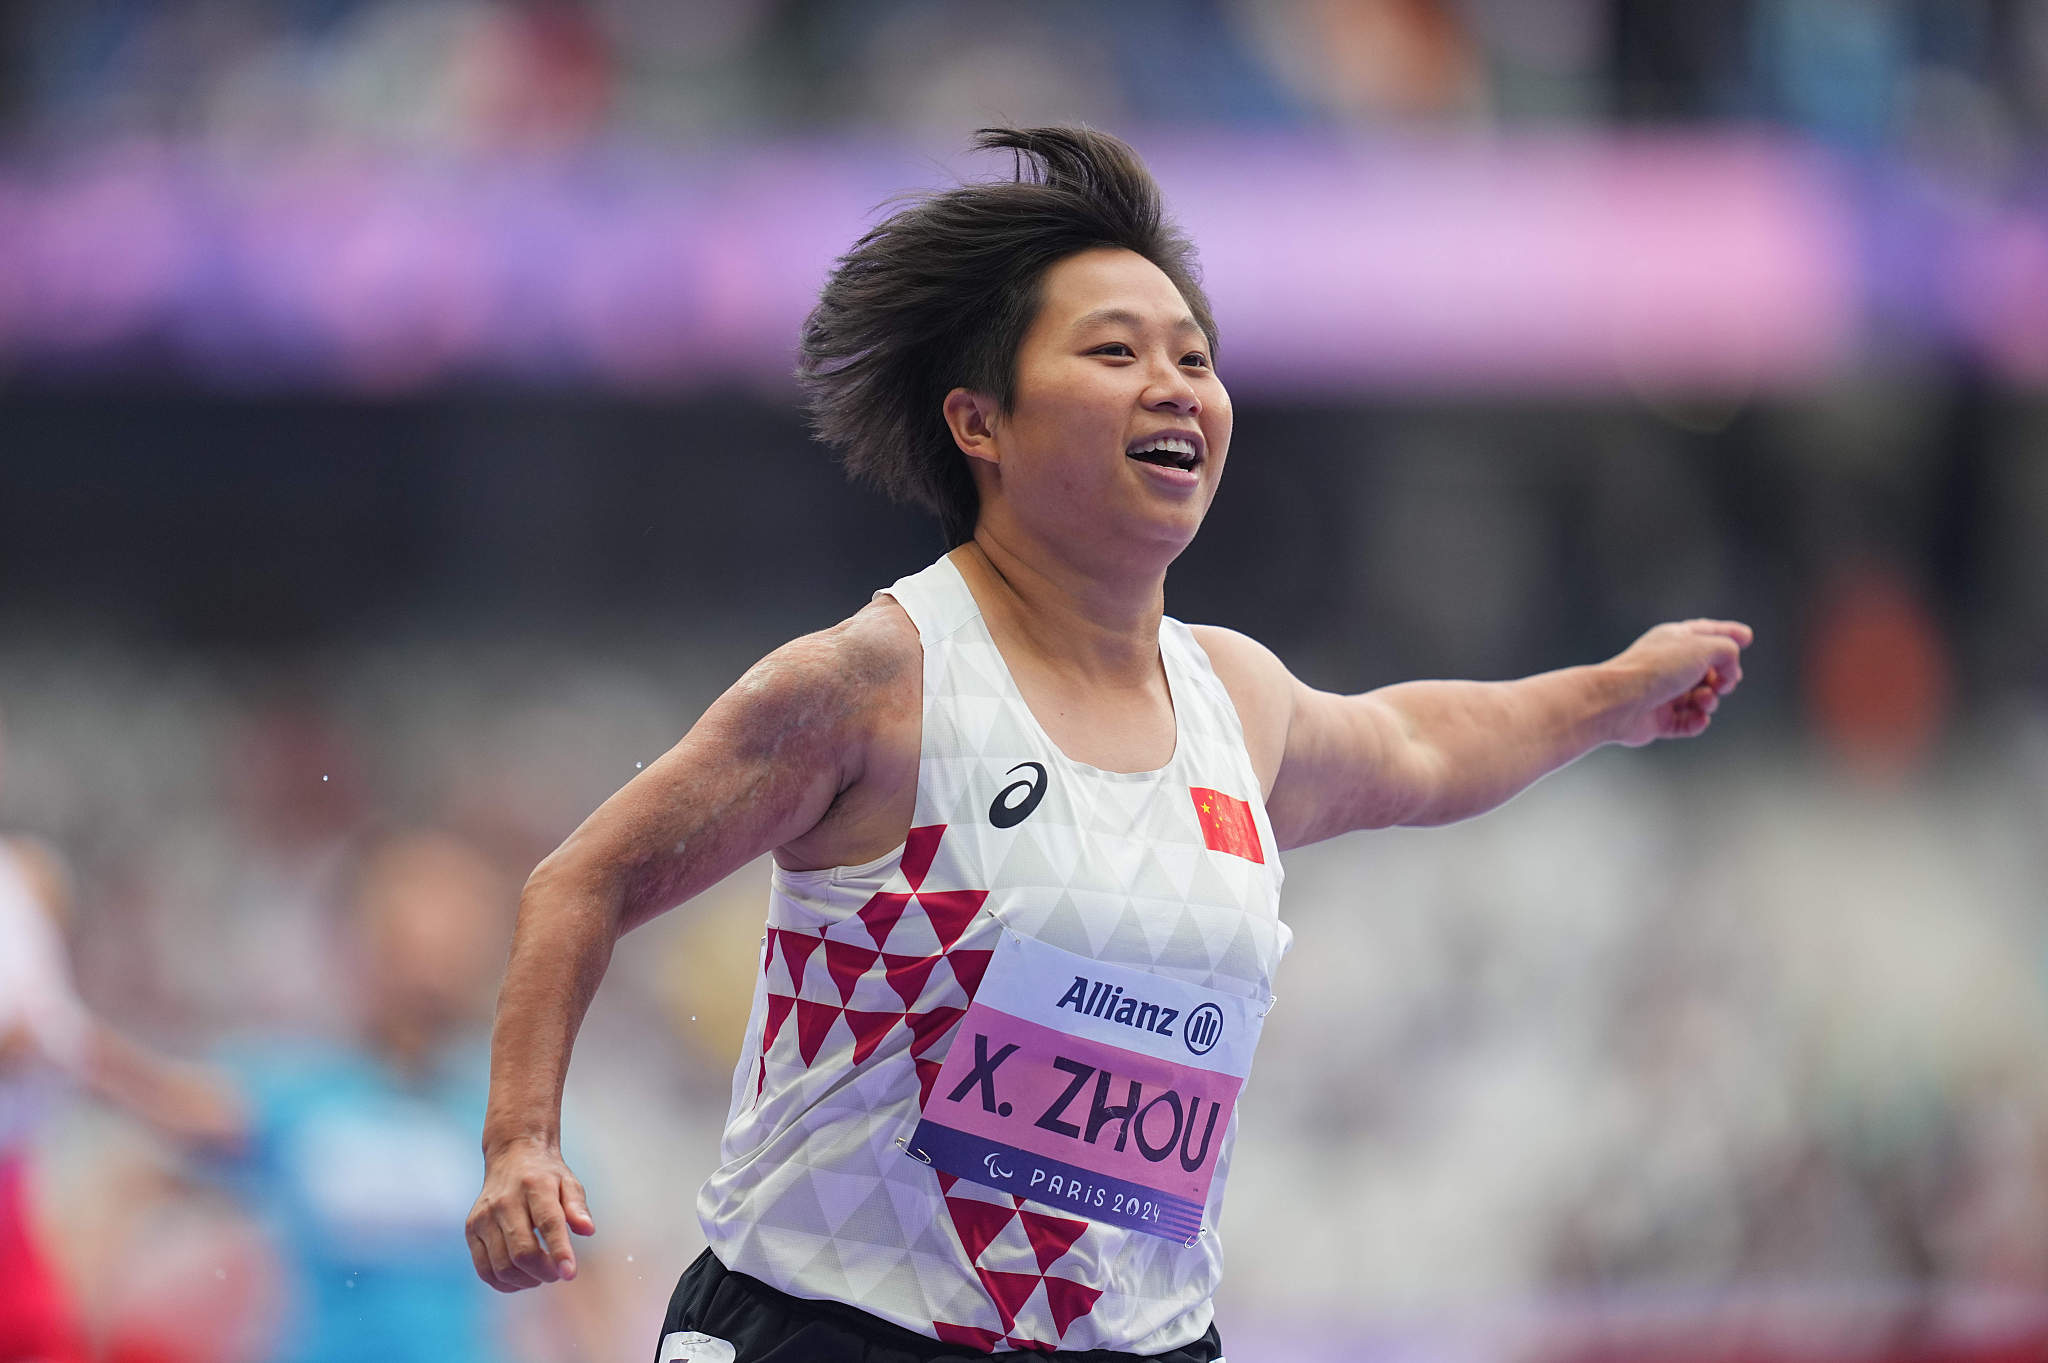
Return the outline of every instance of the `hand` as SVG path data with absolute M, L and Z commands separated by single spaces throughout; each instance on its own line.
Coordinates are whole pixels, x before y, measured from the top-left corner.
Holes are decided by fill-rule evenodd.
M 568 1232 L 586 1236 L 595 1232 L 584 1189 L 552 1145 L 529 1139 L 509 1144 L 487 1155 L 483 1188 L 466 1221 L 467 1239 L 478 1276 L 495 1289 L 509 1293 L 548 1282 L 575 1278 L 576 1263 Z
M 1615 741 L 1634 747 L 1662 738 L 1694 737 L 1706 730 L 1722 696 L 1732 692 L 1742 679 L 1741 652 L 1754 640 L 1752 628 L 1740 622 L 1700 619 L 1660 625 L 1650 630 L 1608 664 L 1625 679 L 1625 698 L 1616 715 Z

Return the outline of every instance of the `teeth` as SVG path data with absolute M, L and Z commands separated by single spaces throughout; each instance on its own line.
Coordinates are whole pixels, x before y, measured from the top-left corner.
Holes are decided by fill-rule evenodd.
M 1175 437 L 1160 437 L 1133 447 L 1128 453 L 1136 454 L 1154 451 L 1165 451 L 1188 457 L 1194 457 L 1197 452 L 1192 441 L 1185 438 Z

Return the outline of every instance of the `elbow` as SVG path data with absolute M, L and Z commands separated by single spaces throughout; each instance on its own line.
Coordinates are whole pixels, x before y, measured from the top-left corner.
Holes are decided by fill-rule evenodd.
M 607 919 L 615 936 L 619 929 L 623 896 L 622 882 L 615 860 L 600 855 L 574 834 L 530 871 L 520 893 L 519 915 L 522 922 L 563 913 L 596 910 Z

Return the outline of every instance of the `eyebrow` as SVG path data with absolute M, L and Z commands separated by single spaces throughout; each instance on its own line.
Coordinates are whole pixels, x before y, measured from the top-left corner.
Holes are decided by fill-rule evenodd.
M 1079 332 L 1096 325 L 1110 323 L 1120 324 L 1143 330 L 1147 322 L 1140 315 L 1128 309 L 1116 307 L 1106 307 L 1088 313 L 1076 321 L 1072 330 Z M 1186 314 L 1172 324 L 1172 330 L 1179 332 L 1192 331 L 1206 338 L 1206 332 L 1191 314 Z

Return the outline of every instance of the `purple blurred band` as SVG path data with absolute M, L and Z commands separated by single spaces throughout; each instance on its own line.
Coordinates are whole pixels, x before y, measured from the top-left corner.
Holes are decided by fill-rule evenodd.
M 611 147 L 552 162 L 429 161 L 340 149 L 240 155 L 194 146 L 134 144 L 96 148 L 44 166 L 0 166 L 0 373 L 167 372 L 209 384 L 393 392 L 456 379 L 659 391 L 786 384 L 797 329 L 832 261 L 904 190 L 1003 169 L 878 145 L 773 144 L 688 155 Z M 1947 257 L 1924 263 L 1869 228 L 1885 204 L 1822 154 L 1792 142 L 1742 136 L 1515 136 L 1367 141 L 1228 135 L 1136 137 L 1199 246 L 1222 332 L 1221 372 L 1239 393 L 1310 396 L 1383 391 L 1609 394 L 1643 390 L 1780 391 L 1814 385 L 1852 366 L 1884 301 L 1910 295 L 1930 337 L 1978 346 L 1994 365 L 2031 380 L 2048 375 L 2047 331 L 2023 325 L 2048 299 L 2048 212 L 2012 212 L 1967 233 L 1930 225 Z M 1925 284 L 1905 289 L 1878 268 L 1928 272 Z

